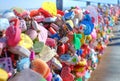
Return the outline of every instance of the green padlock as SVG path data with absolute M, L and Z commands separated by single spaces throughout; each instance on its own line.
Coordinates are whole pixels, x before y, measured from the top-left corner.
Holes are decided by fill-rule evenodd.
M 42 50 L 44 46 L 44 43 L 43 42 L 35 41 L 35 43 L 33 45 L 33 49 L 35 52 L 36 53 L 40 53 Z
M 81 45 L 80 38 L 81 40 L 82 36 L 83 35 L 74 33 L 74 36 L 73 43 L 76 50 L 79 49 L 80 49 Z
M 74 81 L 83 81 L 81 77 L 79 78 L 78 78 Z

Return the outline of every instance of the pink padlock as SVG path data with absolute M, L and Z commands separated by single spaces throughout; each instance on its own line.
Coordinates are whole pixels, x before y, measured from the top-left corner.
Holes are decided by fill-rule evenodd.
M 56 42 L 55 39 L 49 38 L 48 37 L 45 44 L 51 47 L 55 47 L 56 46 Z
M 1 55 L 3 48 L 3 43 L 0 42 L 0 55 Z
M 49 25 L 52 27 L 57 31 L 60 29 L 56 24 L 52 23 Z

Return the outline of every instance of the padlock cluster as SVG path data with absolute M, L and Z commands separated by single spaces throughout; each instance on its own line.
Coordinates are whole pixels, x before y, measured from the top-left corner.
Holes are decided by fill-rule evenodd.
M 119 8 L 116 6 L 101 6 L 97 7 L 93 6 L 89 6 L 85 8 L 87 9 L 82 9 L 78 7 L 73 7 L 69 9 L 64 11 L 58 10 L 55 11 L 46 9 L 47 8 L 42 7 L 38 9 L 28 11 L 28 10 L 23 9 L 15 7 L 10 10 L 5 11 L 0 18 L 0 73 L 0 81 L 28 81 L 26 80 L 33 81 L 82 81 L 84 77 L 84 79 L 89 79 L 91 75 L 91 74 L 97 67 L 103 54 L 105 49 L 110 42 L 112 42 L 111 37 L 112 39 L 113 35 L 112 31 L 114 27 L 118 22 L 118 18 L 119 14 L 118 12 Z

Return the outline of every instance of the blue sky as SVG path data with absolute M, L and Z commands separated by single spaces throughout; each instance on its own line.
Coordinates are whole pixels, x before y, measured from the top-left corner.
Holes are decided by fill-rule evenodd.
M 11 8 L 17 6 L 23 8 L 37 8 L 41 7 L 41 4 L 45 1 L 50 1 L 54 2 L 57 0 L 0 0 L 0 10 L 10 9 Z M 65 7 L 78 6 L 85 6 L 85 2 L 80 1 L 68 0 L 63 0 L 63 4 L 64 2 L 63 6 Z M 86 0 L 89 1 L 95 1 L 93 2 L 97 1 L 95 2 L 100 2 L 107 3 L 105 2 L 116 4 L 117 2 L 117 0 Z

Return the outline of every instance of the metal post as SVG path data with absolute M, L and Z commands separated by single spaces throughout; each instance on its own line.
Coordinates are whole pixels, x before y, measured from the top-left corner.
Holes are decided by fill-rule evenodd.
M 56 5 L 58 10 L 63 10 L 63 0 L 56 0 Z
M 118 6 L 120 6 L 120 1 L 118 0 L 117 1 Z
M 86 6 L 88 6 L 92 3 L 90 1 L 86 1 Z

